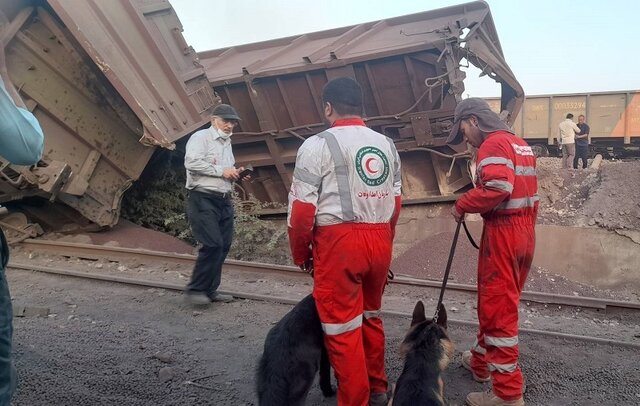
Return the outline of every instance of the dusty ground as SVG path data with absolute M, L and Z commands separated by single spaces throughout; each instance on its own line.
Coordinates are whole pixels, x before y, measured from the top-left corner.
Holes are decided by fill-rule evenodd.
M 198 312 L 184 306 L 178 293 L 10 270 L 8 276 L 15 301 L 51 309 L 49 317 L 15 318 L 15 359 L 21 378 L 14 406 L 64 405 L 255 405 L 253 373 L 267 331 L 291 306 L 241 300 L 230 304 L 218 304 Z M 640 400 L 640 371 L 637 361 L 637 350 L 549 338 L 521 333 L 521 362 L 528 384 L 527 405 L 637 405 Z M 461 405 L 467 392 L 483 389 L 483 385 L 472 382 L 468 373 L 461 367 L 459 351 L 444 375 L 446 396 L 452 405 Z M 387 370 L 391 381 L 397 379 L 402 366 L 396 350 L 407 328 L 408 319 L 388 316 L 384 318 L 387 334 Z M 472 343 L 473 329 L 452 325 L 448 332 L 460 351 Z M 308 399 L 308 405 L 334 405 L 335 400 L 322 400 L 315 385 Z

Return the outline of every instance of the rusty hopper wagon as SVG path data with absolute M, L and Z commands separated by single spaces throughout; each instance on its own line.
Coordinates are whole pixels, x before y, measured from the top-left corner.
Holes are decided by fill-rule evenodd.
M 0 0 L 0 10 L 7 21 L 0 32 L 10 78 L 28 107 L 38 119 L 45 133 L 45 149 L 41 163 L 32 167 L 13 166 L 0 158 L 0 204 L 36 196 L 74 208 L 75 215 L 102 226 L 112 226 L 118 221 L 122 195 L 145 167 L 156 146 L 172 149 L 174 141 L 194 131 L 208 121 L 203 112 L 217 102 L 194 50 L 185 43 L 180 23 L 170 4 L 163 0 L 52 0 L 46 1 Z M 30 213 L 43 223 L 48 221 L 50 207 L 32 207 Z
M 403 165 L 403 201 L 408 204 L 450 200 L 471 184 L 466 159 L 457 159 L 465 153 L 463 145 L 456 151 L 445 145 L 446 136 L 452 124 L 453 112 L 464 91 L 464 64 L 471 63 L 502 86 L 499 113 L 509 124 L 513 123 L 523 103 L 523 90 L 505 61 L 488 5 L 484 2 L 474 2 L 442 9 L 319 32 L 198 53 L 211 85 L 222 100 L 235 106 L 243 118 L 240 128 L 233 138 L 236 161 L 240 164 L 252 164 L 255 169 L 253 180 L 242 184 L 245 193 L 253 195 L 263 202 L 286 203 L 297 151 L 304 139 L 325 129 L 320 95 L 324 84 L 333 78 L 347 76 L 354 78 L 362 85 L 365 98 L 365 117 L 369 126 L 393 139 L 400 153 Z
M 543 152 L 549 148 L 555 149 L 555 137 L 557 137 L 559 123 L 565 118 L 567 113 L 573 113 L 576 121 L 579 115 L 585 115 L 590 128 L 590 142 L 592 151 L 617 156 L 630 155 L 638 157 L 640 149 L 640 91 L 636 90 L 623 91 L 587 93 L 527 96 L 521 111 L 514 120 L 514 130 L 530 144 L 538 147 Z M 500 99 L 491 98 L 487 100 L 494 111 L 498 112 L 500 108 Z
M 139 176 L 157 147 L 173 149 L 174 143 L 207 123 L 206 110 L 223 100 L 236 106 L 244 119 L 234 139 L 237 163 L 254 165 L 253 181 L 241 184 L 246 196 L 251 194 L 264 202 L 285 203 L 298 147 L 304 139 L 325 129 L 319 95 L 323 85 L 337 76 L 354 76 L 365 89 L 367 125 L 393 138 L 402 156 L 405 202 L 414 203 L 449 200 L 470 184 L 464 147 L 456 151 L 443 144 L 452 122 L 453 111 L 464 90 L 462 65 L 470 62 L 503 86 L 499 109 L 505 120 L 512 124 L 523 102 L 523 92 L 504 58 L 487 3 L 477 2 L 412 15 L 270 41 L 205 52 L 198 55 L 184 41 L 180 22 L 167 0 L 0 0 L 0 10 L 6 21 L 0 32 L 11 80 L 45 131 L 44 158 L 34 167 L 19 167 L 0 159 L 0 205 L 20 201 L 20 208 L 40 223 L 56 229 L 51 209 L 57 208 L 68 217 L 82 218 L 101 226 L 113 226 L 119 219 L 122 195 Z M 14 228 L 4 216 L 0 222 Z M 39 197 L 38 204 L 31 204 L 32 197 Z

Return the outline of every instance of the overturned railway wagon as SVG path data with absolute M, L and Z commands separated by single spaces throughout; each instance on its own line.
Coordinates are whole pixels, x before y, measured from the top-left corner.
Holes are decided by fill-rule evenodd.
M 522 89 L 505 61 L 488 5 L 482 1 L 342 28 L 198 53 L 211 85 L 222 100 L 235 106 L 244 120 L 233 138 L 236 161 L 241 165 L 252 164 L 255 170 L 252 181 L 242 183 L 244 193 L 253 195 L 263 202 L 286 203 L 297 151 L 304 139 L 326 129 L 320 97 L 323 86 L 328 80 L 343 76 L 355 78 L 364 88 L 366 121 L 370 127 L 392 138 L 400 153 L 402 161 L 403 199 L 407 204 L 450 200 L 470 184 L 464 145 L 455 150 L 445 145 L 446 136 L 452 125 L 454 109 L 463 94 L 465 73 L 461 68 L 470 63 L 501 84 L 502 90 L 498 109 L 505 120 L 512 125 L 525 98 Z
M 404 202 L 415 203 L 449 200 L 470 185 L 464 145 L 455 150 L 443 144 L 452 123 L 454 109 L 464 91 L 464 66 L 471 63 L 503 86 L 498 111 L 512 125 L 525 95 L 504 58 L 487 3 L 476 2 L 380 21 L 196 54 L 184 41 L 181 24 L 167 0 L 0 0 L 0 10 L 7 21 L 1 32 L 10 79 L 45 131 L 45 151 L 41 161 L 33 167 L 14 166 L 0 158 L 0 205 L 20 201 L 20 208 L 41 224 L 57 229 L 52 207 L 75 219 L 85 219 L 101 226 L 112 226 L 118 221 L 122 195 L 140 175 L 157 147 L 173 149 L 175 141 L 207 123 L 206 109 L 224 100 L 237 108 L 244 120 L 233 139 L 237 163 L 254 165 L 253 181 L 240 184 L 245 196 L 252 194 L 263 202 L 286 203 L 297 151 L 304 139 L 325 129 L 320 96 L 325 82 L 339 76 L 351 76 L 362 84 L 366 101 L 365 112 L 368 125 L 394 139 L 403 160 Z
M 12 166 L 0 158 L 0 204 L 36 196 L 61 203 L 81 216 L 101 226 L 112 226 L 118 221 L 122 195 L 144 169 L 156 146 L 172 148 L 175 140 L 192 132 L 208 121 L 203 112 L 217 102 L 194 50 L 185 43 L 180 23 L 170 4 L 163 0 L 50 0 L 46 1 L 0 0 L 0 10 L 8 22 L 1 31 L 2 44 L 5 48 L 9 76 L 28 107 L 38 119 L 45 133 L 44 157 L 35 167 Z M 52 217 L 47 206 L 22 206 L 42 223 L 47 223 Z

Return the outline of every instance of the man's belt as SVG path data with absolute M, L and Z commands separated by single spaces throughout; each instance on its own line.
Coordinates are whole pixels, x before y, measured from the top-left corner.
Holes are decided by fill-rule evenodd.
M 231 191 L 225 192 L 223 192 L 212 190 L 201 188 L 196 188 L 192 190 L 199 192 L 211 195 L 217 197 L 225 199 L 227 199 L 231 198 L 232 194 L 232 192 Z

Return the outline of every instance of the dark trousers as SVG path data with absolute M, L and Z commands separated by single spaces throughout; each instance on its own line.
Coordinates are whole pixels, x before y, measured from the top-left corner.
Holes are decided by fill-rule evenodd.
M 7 242 L 1 229 L 0 232 L 0 406 L 9 405 L 13 394 L 17 385 L 17 376 L 15 368 L 12 361 L 12 338 L 13 328 L 12 321 L 13 315 L 11 297 L 5 273 L 6 265 L 8 261 L 9 252 Z
M 191 281 L 187 287 L 188 291 L 205 293 L 212 298 L 220 284 L 221 278 L 222 266 L 231 246 L 233 233 L 234 211 L 231 199 L 227 199 L 196 191 L 191 191 L 189 195 L 187 211 L 188 218 L 194 238 L 201 244 L 193 271 Z
M 12 304 L 4 269 L 0 268 L 0 405 L 9 405 L 13 393 L 17 384 L 15 368 L 14 368 L 11 357 L 12 347 L 12 334 L 13 330 L 12 321 Z
M 587 168 L 587 161 L 589 153 L 589 146 L 587 145 L 580 145 L 576 144 L 576 154 L 573 161 L 573 168 L 577 170 L 578 166 L 579 159 L 582 159 L 582 167 L 583 169 Z

